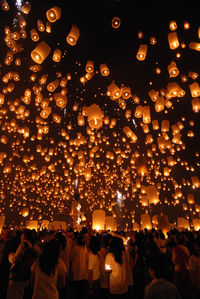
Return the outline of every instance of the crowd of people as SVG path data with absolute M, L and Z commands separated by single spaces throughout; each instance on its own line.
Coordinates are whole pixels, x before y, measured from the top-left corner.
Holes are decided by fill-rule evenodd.
M 77 298 L 82 299 L 90 298 L 101 299 L 107 298 L 160 299 L 200 299 L 200 232 L 190 231 L 179 231 L 173 228 L 166 235 L 159 229 L 145 230 L 140 232 L 132 231 L 126 232 L 122 231 L 116 232 L 104 231 L 100 232 L 89 230 L 84 226 L 80 232 L 71 229 L 67 231 L 60 230 L 56 231 L 48 230 L 38 231 L 27 229 L 19 230 L 4 228 L 0 236 L 0 299 L 63 299 L 68 298 L 73 299 Z

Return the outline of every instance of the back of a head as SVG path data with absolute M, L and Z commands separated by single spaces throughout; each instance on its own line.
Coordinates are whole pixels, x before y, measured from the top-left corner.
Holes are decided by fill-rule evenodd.
M 155 257 L 148 260 L 148 267 L 152 270 L 153 270 L 156 277 L 156 278 L 161 279 L 161 278 L 165 278 L 166 274 L 166 264 L 162 255 L 159 255 L 155 256 Z
M 102 237 L 101 242 L 101 246 L 107 249 L 109 248 L 109 244 L 112 237 L 112 235 L 110 234 L 106 234 Z
M 91 236 L 89 244 L 89 248 L 92 252 L 93 254 L 97 255 L 97 254 L 100 249 L 100 243 L 99 239 L 95 236 Z
M 65 249 L 67 244 L 67 240 L 65 236 L 60 232 L 59 232 L 55 235 L 55 239 L 58 240 L 59 243 L 62 250 L 64 250 Z
M 24 239 L 31 242 L 32 244 L 33 240 L 33 234 L 32 230 L 28 229 L 24 229 L 23 233 L 24 235 Z
M 123 252 L 125 249 L 124 247 L 122 238 L 118 237 L 114 237 L 116 236 L 112 237 L 110 243 L 109 247 L 109 251 L 114 255 L 115 259 L 116 262 L 120 264 L 122 264 L 122 258 Z
M 80 233 L 79 233 L 76 240 L 76 244 L 79 246 L 85 246 L 85 241 L 84 236 Z
M 58 240 L 54 239 L 52 239 L 44 244 L 43 250 L 42 253 L 39 258 L 39 266 L 42 272 L 48 275 L 48 276 L 55 273 L 55 270 L 58 262 L 60 251 L 60 245 Z

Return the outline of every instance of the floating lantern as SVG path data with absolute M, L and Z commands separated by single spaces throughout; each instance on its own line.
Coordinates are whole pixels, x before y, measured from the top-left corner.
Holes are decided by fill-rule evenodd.
M 97 209 L 99 210 L 94 210 L 92 216 L 92 229 L 99 231 L 100 230 L 104 230 L 105 226 L 105 211 L 101 209 Z
M 105 63 L 101 63 L 103 64 L 100 64 L 100 72 L 102 76 L 108 76 L 110 73 L 109 69 Z
M 53 7 L 46 12 L 46 16 L 49 22 L 53 23 L 57 21 L 57 20 L 61 18 L 61 8 L 56 6 Z
M 151 219 L 149 215 L 150 214 L 141 214 L 141 219 L 140 224 L 141 222 L 141 228 L 142 230 L 146 229 L 151 230 L 152 228 Z
M 138 51 L 136 56 L 139 61 L 141 61 L 145 60 L 147 53 L 148 46 L 145 44 L 141 44 L 139 47 Z
M 72 46 L 75 46 L 79 38 L 80 34 L 79 28 L 75 25 L 73 24 L 71 29 L 66 39 L 68 44 Z
M 37 63 L 41 64 L 47 57 L 49 54 L 51 50 L 51 48 L 43 41 L 39 43 L 34 50 L 32 50 L 31 54 L 31 58 Z
M 113 17 L 111 24 L 114 29 L 116 29 L 120 27 L 121 23 L 121 22 L 120 18 L 116 17 Z
M 168 33 L 168 41 L 170 49 L 174 50 L 178 48 L 179 46 L 179 42 L 178 37 L 176 32 L 170 32 L 172 33 Z
M 60 62 L 62 53 L 61 50 L 57 49 L 55 49 L 53 53 L 53 57 L 52 58 L 54 62 Z

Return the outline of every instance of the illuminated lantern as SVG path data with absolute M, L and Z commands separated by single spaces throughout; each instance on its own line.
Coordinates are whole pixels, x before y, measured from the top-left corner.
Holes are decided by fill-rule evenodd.
M 59 80 L 57 79 L 51 82 L 47 85 L 47 89 L 49 92 L 53 92 L 59 85 Z M 55 94 L 54 97 L 55 99 Z
M 165 167 L 164 166 L 163 171 L 164 176 L 169 176 L 171 171 L 171 169 L 167 167 Z
M 40 114 L 41 117 L 46 119 L 47 118 L 48 118 L 51 113 L 51 107 L 47 107 L 41 111 Z
M 57 21 L 57 20 L 61 18 L 61 8 L 56 6 L 53 7 L 46 12 L 46 16 L 48 20 L 48 21 L 52 23 Z
M 159 92 L 157 91 L 152 89 L 152 90 L 149 91 L 148 94 L 152 101 L 155 102 L 158 100 L 159 96 Z
M 84 116 L 82 115 L 78 115 L 78 125 L 81 126 L 85 125 L 85 123 Z
M 167 86 L 167 90 L 171 99 L 171 97 L 176 97 L 180 96 L 181 90 L 181 89 L 177 82 L 169 82 Z
M 39 36 L 36 30 L 34 29 L 33 28 L 30 32 L 31 36 L 31 39 L 36 42 L 39 40 Z
M 155 104 L 155 110 L 156 112 L 160 112 L 164 110 L 165 101 L 163 97 L 158 97 L 158 99 Z
M 178 37 L 176 32 L 170 32 L 172 33 L 168 33 L 168 41 L 170 49 L 171 49 L 173 50 L 178 48 L 179 46 L 179 42 Z
M 200 102 L 199 98 L 194 98 L 194 100 L 193 98 L 191 102 L 192 104 L 192 108 L 195 113 L 198 113 L 200 109 Z M 1 99 L 0 102 L 1 104 Z
M 3 171 L 4 174 L 11 173 L 12 169 L 11 164 L 12 163 L 9 162 L 5 163 L 5 165 Z
M 61 50 L 57 49 L 55 49 L 53 55 L 52 59 L 54 60 L 52 61 L 59 62 L 60 62 L 62 53 Z
M 91 178 L 91 168 L 86 168 L 85 171 L 85 177 L 86 181 L 89 181 Z
M 130 137 L 133 142 L 137 142 L 137 137 L 133 132 L 128 126 L 125 126 L 123 129 L 123 131 L 129 139 Z
M 26 2 L 25 2 L 22 7 L 22 12 L 27 15 L 28 15 L 30 11 L 32 6 L 31 5 L 30 3 Z
M 105 219 L 105 228 L 108 232 L 108 230 L 111 231 L 116 231 L 117 228 L 115 218 L 112 216 L 106 216 Z
M 171 61 L 171 62 L 168 66 L 168 70 L 170 78 L 171 77 L 177 77 L 179 75 L 179 71 L 176 65 L 175 61 Z
M 140 224 L 141 222 L 141 228 L 142 230 L 147 229 L 149 230 L 152 229 L 151 219 L 149 214 L 141 214 L 141 219 Z
M 10 9 L 10 8 L 6 0 L 2 0 L 1 3 L 2 10 L 7 11 Z
M 200 182 L 198 177 L 197 176 L 193 176 L 192 178 L 191 176 L 192 183 L 194 187 L 195 188 L 199 188 L 200 186 Z
M 139 47 L 138 51 L 136 56 L 139 61 L 141 61 L 145 60 L 147 53 L 147 48 L 148 48 L 146 44 L 141 44 Z
M 170 21 L 169 26 L 170 30 L 175 31 L 177 28 L 177 24 L 175 20 L 171 20 L 173 21 Z
M 139 232 L 140 231 L 140 227 L 138 223 L 136 222 L 134 222 L 133 225 L 133 231 L 135 231 Z
M 87 61 L 86 65 L 85 70 L 87 73 L 93 73 L 94 71 L 94 62 L 92 61 Z
M 39 31 L 41 32 L 45 31 L 45 27 L 43 21 L 41 20 L 37 20 L 37 26 Z
M 102 76 L 108 76 L 110 73 L 109 69 L 105 63 L 101 63 L 103 64 L 100 64 L 100 72 Z
M 143 114 L 143 107 L 140 105 L 138 105 L 135 110 L 134 116 L 137 118 L 141 118 Z
M 200 51 L 200 43 L 194 42 L 190 42 L 188 46 L 190 47 L 188 48 L 198 51 Z
M 117 17 L 113 17 L 111 24 L 114 29 L 115 29 L 119 28 L 121 24 L 121 20 Z
M 112 82 L 107 88 L 107 94 L 106 92 L 107 96 L 108 96 L 112 99 L 110 100 L 115 100 L 121 97 L 121 93 L 122 93 L 120 88 L 114 83 Z
M 32 50 L 31 54 L 31 58 L 37 63 L 41 64 L 47 57 L 49 54 L 51 50 L 51 48 L 43 41 L 41 42 L 40 42 L 34 50 Z
M 92 229 L 95 230 L 99 231 L 100 230 L 104 230 L 105 226 L 105 211 L 101 209 L 97 209 L 99 210 L 94 210 L 92 214 Z
M 192 222 L 193 222 L 193 226 L 195 231 L 199 231 L 200 229 L 200 219 L 193 219 Z
M 141 202 L 142 206 L 144 207 L 148 207 L 149 203 L 148 198 L 146 195 L 142 195 Z
M 157 42 L 155 37 L 151 37 L 150 39 L 150 43 L 151 45 L 155 45 L 156 43 Z
M 26 223 L 26 228 L 28 229 L 37 231 L 38 229 L 38 221 L 36 220 L 27 220 Z
M 168 132 L 169 130 L 169 124 L 170 126 L 169 120 L 162 120 L 161 127 L 161 131 L 164 132 Z
M 103 124 L 103 120 L 104 114 L 102 110 L 100 109 L 98 105 L 94 104 L 92 104 L 92 105 L 88 107 L 84 107 L 84 109 L 83 116 L 85 111 L 85 114 L 88 118 L 88 122 L 90 127 L 94 129 L 99 129 Z
M 194 195 L 192 194 L 187 194 L 188 205 L 189 204 L 194 204 Z
M 73 24 L 71 29 L 66 39 L 68 44 L 72 46 L 75 46 L 78 40 L 80 35 L 79 28 L 75 25 Z
M 0 106 L 4 104 L 5 95 L 0 93 Z
M 27 217 L 29 214 L 29 209 L 27 208 L 23 208 L 22 211 L 22 215 L 23 217 Z
M 51 33 L 51 23 L 47 22 L 46 23 L 46 31 L 47 33 Z
M 159 130 L 159 125 L 158 120 L 153 120 L 152 123 L 153 130 Z
M 159 199 L 158 192 L 156 186 L 148 186 L 145 188 L 146 194 L 146 195 L 150 204 L 157 204 L 159 203 Z
M 127 110 L 126 109 L 125 116 L 127 119 L 131 118 L 131 110 Z
M 5 216 L 0 216 L 0 235 L 2 231 L 2 230 L 4 226 L 5 220 Z
M 139 156 L 136 160 L 136 164 L 137 172 L 138 175 L 144 177 L 142 176 L 146 176 L 148 175 L 148 171 L 144 157 Z
M 189 71 L 188 73 L 188 77 L 189 77 L 195 80 L 196 79 L 198 78 L 198 73 L 197 73 L 193 71 Z
M 190 25 L 188 21 L 185 21 L 183 25 L 184 29 L 187 30 L 190 28 Z
M 143 106 L 143 123 L 148 124 L 151 122 L 150 110 L 150 106 Z
M 169 222 L 168 217 L 165 215 L 159 215 L 157 216 L 158 228 L 161 229 L 164 234 L 165 234 L 170 231 L 171 226 Z
M 195 98 L 200 96 L 200 87 L 198 83 L 197 82 L 193 82 L 195 83 L 189 84 L 189 86 L 191 94 L 191 96 Z
M 190 228 L 189 221 L 183 217 L 178 217 L 177 222 L 177 226 L 179 230 L 183 230 L 187 229 L 190 230 Z
M 121 88 L 122 92 L 122 98 L 125 99 L 125 100 L 130 98 L 131 96 L 131 91 L 130 87 L 123 87 Z

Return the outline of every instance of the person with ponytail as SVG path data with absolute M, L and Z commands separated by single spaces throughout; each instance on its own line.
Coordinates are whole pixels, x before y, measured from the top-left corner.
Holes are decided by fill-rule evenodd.
M 122 239 L 119 237 L 113 236 L 110 241 L 109 247 L 109 251 L 106 256 L 105 261 L 105 266 L 109 265 L 111 269 L 111 271 L 109 279 L 109 286 L 110 296 L 112 299 L 117 298 L 126 298 L 128 293 L 128 288 L 129 280 L 127 270 L 126 258 L 125 253 L 125 247 L 124 247 Z

